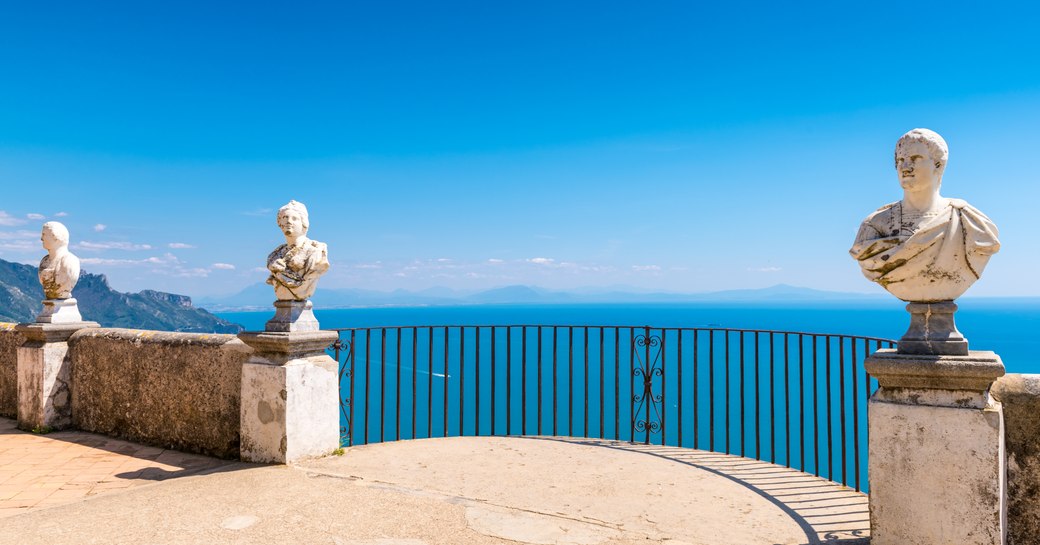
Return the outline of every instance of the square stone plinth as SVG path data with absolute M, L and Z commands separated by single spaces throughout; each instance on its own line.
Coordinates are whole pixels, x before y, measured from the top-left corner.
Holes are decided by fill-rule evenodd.
M 1003 545 L 1006 533 L 1006 489 L 1003 408 L 988 392 L 994 380 L 1005 373 L 1000 357 L 992 352 L 972 351 L 964 355 L 913 355 L 885 349 L 866 357 L 865 369 L 881 386 L 870 399 L 868 412 L 871 543 L 877 545 Z
M 869 405 L 869 464 L 871 545 L 1003 545 L 1006 527 L 1004 436 L 1002 409 L 999 403 L 992 401 L 983 409 L 894 403 L 872 399 Z
M 242 376 L 241 415 L 241 458 L 245 461 L 268 463 L 287 463 L 307 458 L 327 455 L 340 446 L 338 362 L 322 352 L 339 337 L 336 332 L 246 332 L 238 336 L 256 352 L 244 365 Z
M 18 400 L 17 417 L 19 427 L 26 430 L 49 428 L 55 430 L 70 427 L 72 422 L 71 389 L 71 363 L 68 358 L 68 339 L 78 330 L 99 325 L 92 322 L 79 322 L 62 324 L 40 323 L 19 324 L 16 329 L 26 340 L 17 350 L 17 382 Z

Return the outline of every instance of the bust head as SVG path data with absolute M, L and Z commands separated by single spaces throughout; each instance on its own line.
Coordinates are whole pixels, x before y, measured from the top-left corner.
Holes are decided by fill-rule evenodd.
M 918 128 L 905 133 L 897 142 L 895 152 L 895 165 L 902 189 L 913 192 L 927 190 L 938 191 L 948 158 L 948 146 L 940 135 L 931 130 Z
M 70 239 L 70 235 L 68 230 L 62 223 L 53 221 L 44 223 L 42 227 L 41 238 L 42 244 L 45 249 L 49 251 L 53 251 L 68 246 Z
M 309 228 L 309 219 L 308 212 L 304 204 L 294 200 L 291 201 L 279 209 L 277 217 L 277 223 L 286 237 L 290 237 L 297 238 L 306 234 Z

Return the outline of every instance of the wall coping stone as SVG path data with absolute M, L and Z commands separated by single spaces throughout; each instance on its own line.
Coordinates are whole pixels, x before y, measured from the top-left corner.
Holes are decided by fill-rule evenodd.
M 102 338 L 116 340 L 121 340 L 143 344 L 192 345 L 219 347 L 226 345 L 244 351 L 249 351 L 248 347 L 239 341 L 235 335 L 231 334 L 201 333 L 173 332 L 119 328 L 102 328 L 83 329 L 77 332 L 69 339 L 73 342 L 85 338 Z

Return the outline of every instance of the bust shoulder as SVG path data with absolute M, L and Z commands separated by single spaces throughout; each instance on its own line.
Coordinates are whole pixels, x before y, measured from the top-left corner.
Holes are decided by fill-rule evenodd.
M 896 201 L 885 205 L 877 209 L 866 218 L 863 223 L 874 227 L 880 232 L 886 231 L 898 220 L 897 216 L 900 202 Z

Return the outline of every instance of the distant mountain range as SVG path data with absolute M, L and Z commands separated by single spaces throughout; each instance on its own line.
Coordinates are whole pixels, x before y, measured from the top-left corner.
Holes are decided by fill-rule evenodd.
M 97 322 L 105 327 L 116 327 L 185 332 L 216 333 L 238 333 L 244 329 L 240 326 L 217 317 L 203 309 L 193 307 L 191 299 L 186 296 L 148 290 L 137 293 L 121 293 L 111 289 L 105 276 L 83 273 L 72 294 L 77 300 L 80 311 L 85 320 Z M 43 290 L 38 280 L 37 267 L 10 262 L 0 259 L 0 322 L 32 322 L 42 309 Z
M 516 285 L 481 291 L 470 292 L 439 287 L 418 291 L 396 290 L 389 292 L 358 289 L 319 289 L 312 299 L 317 308 L 347 308 L 354 307 L 507 304 L 644 303 L 708 302 L 801 302 L 824 301 L 857 301 L 883 299 L 882 293 L 876 295 L 825 291 L 783 284 L 761 289 L 733 290 L 693 294 L 646 291 L 624 287 L 597 289 L 588 288 L 569 291 L 558 291 L 523 285 Z M 271 310 L 274 296 L 270 286 L 258 283 L 228 297 L 197 297 L 197 305 L 214 312 L 229 311 Z

